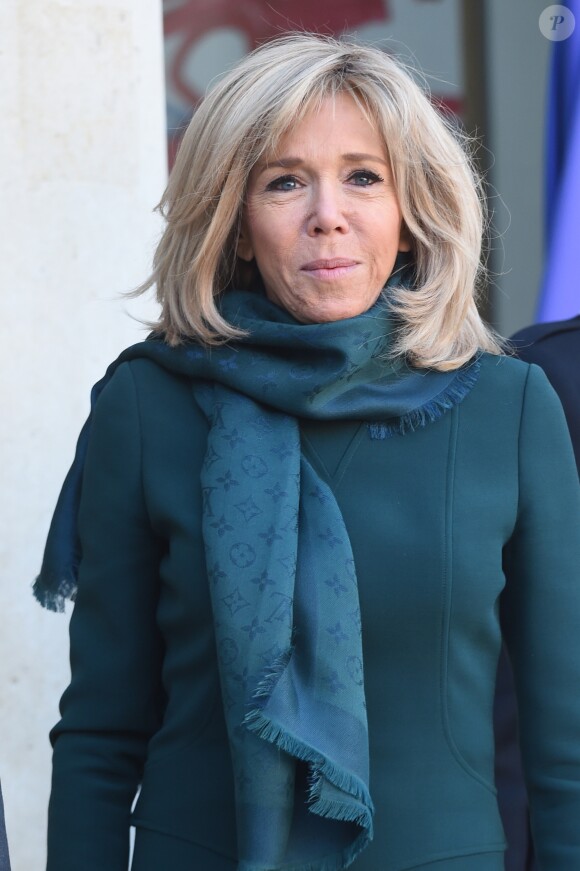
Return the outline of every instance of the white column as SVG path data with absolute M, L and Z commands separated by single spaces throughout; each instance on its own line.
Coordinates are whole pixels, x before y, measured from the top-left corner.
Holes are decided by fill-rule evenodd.
M 40 871 L 44 867 L 46 810 L 50 779 L 49 730 L 58 717 L 58 699 L 68 680 L 68 617 L 44 612 L 31 596 L 31 584 L 39 568 L 49 519 L 64 475 L 71 460 L 78 431 L 87 413 L 89 388 L 123 347 L 141 339 L 146 330 L 128 315 L 153 317 L 154 303 L 128 302 L 119 296 L 146 277 L 161 223 L 151 212 L 161 195 L 166 177 L 162 19 L 161 0 L 2 0 L 0 7 L 0 313 L 2 328 L 0 367 L 0 767 L 13 871 Z

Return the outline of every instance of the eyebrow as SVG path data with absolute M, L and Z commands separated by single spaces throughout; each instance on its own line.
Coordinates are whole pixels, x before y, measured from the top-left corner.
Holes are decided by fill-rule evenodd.
M 289 156 L 277 159 L 259 164 L 259 172 L 273 168 L 289 168 L 298 167 L 304 165 L 305 161 L 297 156 Z M 351 162 L 370 161 L 380 163 L 385 166 L 388 166 L 387 161 L 382 157 L 368 153 L 358 152 L 351 152 L 340 155 L 342 160 Z

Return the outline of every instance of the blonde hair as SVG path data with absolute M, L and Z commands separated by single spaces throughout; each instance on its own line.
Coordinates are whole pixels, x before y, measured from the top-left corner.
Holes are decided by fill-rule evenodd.
M 414 287 L 394 290 L 390 301 L 400 326 L 394 353 L 404 355 L 416 366 L 445 370 L 457 368 L 471 358 L 478 348 L 500 354 L 501 348 L 478 314 L 475 299 L 482 272 L 481 250 L 485 221 L 482 185 L 461 135 L 440 115 L 403 65 L 382 50 L 338 39 L 309 34 L 290 34 L 266 43 L 247 56 L 212 88 L 196 111 L 186 131 L 167 186 L 158 208 L 168 222 L 155 254 L 152 275 L 135 293 L 140 293 L 155 284 L 163 312 L 156 326 L 173 345 L 191 336 L 206 344 L 216 344 L 244 335 L 221 317 L 215 299 L 232 284 L 238 263 L 236 252 L 249 171 L 260 158 L 272 152 L 283 134 L 327 97 L 346 92 L 356 99 L 382 135 L 390 160 L 403 220 L 411 235 L 416 272 Z

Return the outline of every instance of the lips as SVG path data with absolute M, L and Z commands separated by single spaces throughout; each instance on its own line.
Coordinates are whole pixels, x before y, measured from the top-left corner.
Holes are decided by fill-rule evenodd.
M 309 262 L 301 267 L 301 271 L 309 271 L 330 270 L 351 267 L 357 265 L 357 261 L 346 258 L 333 258 L 331 259 L 322 259 Z

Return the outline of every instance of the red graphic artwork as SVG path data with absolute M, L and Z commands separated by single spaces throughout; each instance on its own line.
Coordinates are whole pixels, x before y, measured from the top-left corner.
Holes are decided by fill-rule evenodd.
M 268 0 L 185 0 L 177 4 L 165 3 L 164 29 L 167 37 L 179 32 L 182 42 L 167 72 L 173 87 L 187 103 L 194 106 L 201 97 L 192 88 L 183 73 L 186 57 L 198 40 L 214 29 L 226 27 L 238 29 L 245 35 L 250 51 L 263 41 L 283 31 L 297 29 L 329 33 L 338 33 L 370 21 L 379 21 L 388 18 L 387 5 L 381 0 L 327 0 L 289 0 L 273 3 Z
M 231 28 L 239 31 L 244 35 L 249 50 L 280 32 L 298 29 L 333 34 L 373 21 L 385 21 L 388 17 L 388 3 L 383 0 L 319 0 L 315 3 L 309 0 L 230 0 L 164 0 L 164 29 L 166 39 L 176 38 L 177 46 L 167 66 L 166 73 L 169 92 L 173 93 L 173 101 L 194 108 L 202 97 L 187 74 L 187 59 L 199 40 L 219 28 Z M 168 142 L 170 166 L 172 165 L 181 135 L 180 131 L 170 130 Z
M 233 30 L 243 35 L 248 51 L 265 41 L 289 30 L 301 30 L 332 34 L 337 34 L 373 22 L 384 22 L 390 20 L 393 13 L 391 0 L 284 0 L 164 0 L 164 28 L 167 44 L 171 44 L 171 50 L 167 52 L 166 70 L 168 97 L 168 137 L 169 161 L 172 165 L 183 129 L 184 115 L 195 108 L 202 97 L 188 73 L 188 61 L 200 40 L 221 29 Z M 461 98 L 437 95 L 433 101 L 444 113 L 461 114 Z

